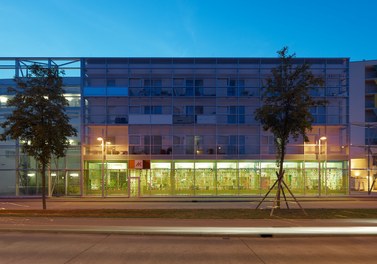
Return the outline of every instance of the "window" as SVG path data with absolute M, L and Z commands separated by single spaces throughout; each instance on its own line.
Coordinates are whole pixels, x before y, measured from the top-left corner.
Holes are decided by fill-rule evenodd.
M 231 124 L 236 124 L 237 122 L 237 106 L 229 106 L 228 109 L 228 122 L 226 123 Z
M 162 106 L 144 106 L 144 114 L 162 114 Z
M 193 96 L 194 94 L 194 87 L 195 89 L 195 96 L 202 96 L 203 94 L 203 80 L 186 80 L 186 96 Z
M 129 111 L 130 114 L 138 114 L 142 113 L 140 111 L 140 106 L 130 106 Z
M 116 85 L 116 81 L 113 79 L 108 79 L 107 82 L 107 87 L 115 87 Z
M 227 96 L 235 96 L 244 95 L 245 91 L 245 81 L 243 80 L 230 79 L 228 80 L 227 91 Z
M 245 106 L 228 106 L 228 112 L 227 110 L 228 116 L 228 124 L 245 123 Z
M 151 95 L 154 96 L 159 96 L 161 95 L 162 85 L 162 80 L 158 79 L 156 81 L 156 79 L 154 80 L 144 80 L 144 87 L 145 89 L 149 89 L 151 91 Z
M 152 144 L 152 154 L 163 154 L 161 153 L 162 145 L 162 136 L 151 135 L 153 136 L 151 136 Z
M 194 94 L 194 81 L 192 80 L 186 80 L 186 91 L 185 95 L 188 96 L 193 96 Z
M 194 115 L 194 106 L 186 106 L 186 115 Z
M 239 148 L 239 154 L 245 154 L 245 141 L 246 143 L 245 137 L 244 135 L 240 135 L 238 138 L 239 142 L 238 140 Z
M 245 123 L 245 106 L 238 106 L 238 123 L 243 124 Z
M 132 145 L 140 145 L 140 136 L 134 135 L 130 135 L 129 138 L 129 144 Z
M 186 115 L 202 115 L 204 112 L 204 107 L 202 106 L 186 106 Z
M 228 96 L 236 96 L 237 92 L 236 93 L 237 89 L 236 84 L 236 80 L 228 80 L 227 95 Z

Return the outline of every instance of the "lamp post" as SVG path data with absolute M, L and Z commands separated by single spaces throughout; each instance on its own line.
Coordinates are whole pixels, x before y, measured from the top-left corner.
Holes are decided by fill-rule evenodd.
M 102 158 L 101 175 L 101 185 L 102 193 L 102 197 L 104 197 L 104 171 L 105 155 L 105 148 L 104 139 L 102 137 L 98 137 L 97 140 L 101 142 L 101 150 Z
M 318 143 L 318 153 L 319 171 L 319 186 L 318 184 L 319 195 L 321 195 L 321 188 L 322 182 L 321 161 L 321 157 L 322 153 L 321 146 L 321 142 L 324 141 L 326 145 L 325 146 L 325 164 L 327 164 L 327 137 L 325 136 L 323 136 L 319 138 Z

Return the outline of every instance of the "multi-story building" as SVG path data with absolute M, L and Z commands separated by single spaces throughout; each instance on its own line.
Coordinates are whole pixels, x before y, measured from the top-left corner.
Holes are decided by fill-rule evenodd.
M 65 71 L 64 81 L 67 98 L 70 104 L 67 110 L 73 125 L 79 130 L 79 137 L 70 139 L 71 145 L 66 157 L 51 163 L 48 178 L 50 195 L 115 196 L 133 197 L 162 196 L 255 196 L 264 195 L 276 178 L 276 157 L 272 134 L 265 132 L 254 118 L 254 111 L 261 106 L 261 89 L 272 68 L 278 66 L 279 60 L 274 58 L 5 58 L 0 61 L 0 82 L 1 122 L 11 110 L 6 105 L 8 98 L 7 87 L 13 85 L 12 77 L 25 76 L 30 65 L 40 63 L 50 67 L 57 66 Z M 347 195 L 350 190 L 350 169 L 349 74 L 349 58 L 295 58 L 296 65 L 308 61 L 312 66 L 312 73 L 325 79 L 325 86 L 311 88 L 312 96 L 327 99 L 328 105 L 311 109 L 315 121 L 309 135 L 310 142 L 291 141 L 286 158 L 285 171 L 286 182 L 296 195 Z M 0 144 L 0 195 L 16 196 L 40 194 L 40 177 L 33 159 L 24 155 L 21 142 L 7 141 Z
M 351 179 L 350 177 L 351 190 L 362 191 L 372 191 L 377 190 L 377 184 L 374 183 L 377 177 L 377 60 L 353 62 L 350 65 L 350 99 L 350 116 L 351 138 L 350 146 L 351 154 Z

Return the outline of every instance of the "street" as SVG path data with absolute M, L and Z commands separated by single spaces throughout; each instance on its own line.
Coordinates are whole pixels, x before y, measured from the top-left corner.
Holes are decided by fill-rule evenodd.
M 377 237 L 364 236 L 360 237 L 268 237 L 264 238 L 258 237 L 238 237 L 152 236 L 128 236 L 112 234 L 73 234 L 0 232 L 0 264 L 15 263 L 36 263 L 40 264 L 49 263 L 65 263 L 69 264 L 80 263 L 131 263 L 156 264 L 161 263 L 165 264 L 174 263 L 249 263 L 351 263 L 375 263 L 377 256 Z
M 2 216 L 0 220 L 0 264 L 35 263 L 39 264 L 48 263 L 165 263 L 283 263 L 374 263 L 377 258 L 377 219 L 288 219 L 282 218 L 260 219 L 186 219 L 122 218 L 48 217 L 39 216 L 21 217 Z M 49 209 L 57 210 L 80 209 L 174 209 L 214 208 L 218 209 L 241 208 L 255 208 L 257 201 L 188 200 L 168 201 L 150 200 L 132 201 L 121 199 L 49 199 L 47 204 Z M 377 208 L 376 197 L 362 198 L 305 199 L 301 201 L 304 208 Z M 0 205 L 1 210 L 31 210 L 40 209 L 41 201 L 37 199 L 1 199 Z

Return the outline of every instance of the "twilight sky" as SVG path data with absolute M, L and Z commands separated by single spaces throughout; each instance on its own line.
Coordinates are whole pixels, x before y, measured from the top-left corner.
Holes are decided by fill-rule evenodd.
M 373 0 L 233 0 L 223 0 L 0 0 L 0 57 L 20 57 L 24 56 L 59 57 L 277 57 L 276 51 L 287 45 L 299 57 L 350 57 L 352 61 L 377 59 L 377 1 Z

